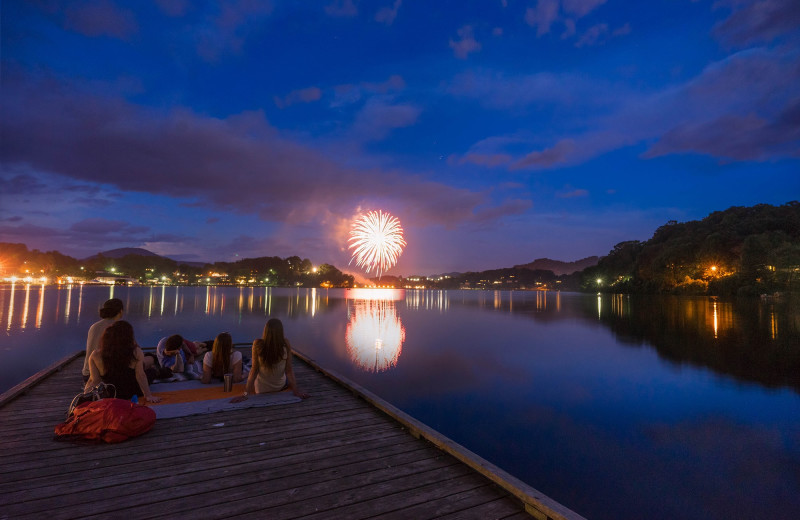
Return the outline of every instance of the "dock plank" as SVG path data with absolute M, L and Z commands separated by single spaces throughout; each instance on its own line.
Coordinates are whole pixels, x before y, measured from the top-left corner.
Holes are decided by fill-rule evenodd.
M 53 428 L 62 421 L 69 402 L 82 388 L 82 357 L 74 356 L 52 365 L 32 379 L 32 386 L 16 385 L 12 395 L 0 395 L 0 435 L 4 439 L 0 462 L 0 518 L 47 518 L 53 520 L 76 518 L 224 518 L 267 517 L 272 519 L 323 518 L 531 518 L 519 498 L 461 460 L 419 436 L 417 424 L 405 424 L 351 387 L 321 372 L 319 367 L 299 356 L 294 366 L 299 385 L 313 397 L 300 403 L 161 420 L 145 435 L 116 445 L 88 445 L 53 441 Z M 551 516 L 560 520 L 581 520 L 577 514 Z

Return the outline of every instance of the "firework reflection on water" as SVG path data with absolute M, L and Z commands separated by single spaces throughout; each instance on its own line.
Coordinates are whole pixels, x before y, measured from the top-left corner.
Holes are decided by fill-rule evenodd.
M 382 290 L 356 289 L 348 291 L 348 297 L 357 298 L 348 301 L 348 311 L 349 321 L 346 328 L 345 340 L 347 352 L 352 361 L 360 368 L 369 372 L 382 372 L 395 367 L 402 352 L 402 345 L 405 339 L 405 330 L 396 311 L 395 300 L 403 298 L 403 290 Z

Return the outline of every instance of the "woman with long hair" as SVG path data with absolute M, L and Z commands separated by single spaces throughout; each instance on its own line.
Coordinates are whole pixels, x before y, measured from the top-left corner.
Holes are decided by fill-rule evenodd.
M 148 402 L 154 403 L 159 402 L 160 398 L 152 395 L 148 383 L 143 364 L 144 354 L 136 342 L 131 324 L 126 321 L 120 320 L 106 328 L 100 343 L 100 349 L 93 352 L 89 359 L 90 377 L 83 392 L 87 392 L 96 385 L 102 382 L 113 385 L 116 390 L 116 397 L 122 399 L 130 399 L 135 395 L 145 397 Z
M 295 395 L 304 399 L 310 396 L 298 388 L 292 366 L 292 357 L 291 346 L 284 334 L 282 322 L 274 318 L 269 320 L 265 326 L 262 338 L 254 341 L 252 348 L 252 367 L 248 376 L 246 390 L 239 400 L 247 399 L 248 394 L 257 393 L 278 392 L 289 388 Z
M 212 350 L 204 355 L 203 362 L 203 372 L 201 382 L 205 384 L 209 383 L 214 379 L 223 379 L 224 375 L 229 373 L 233 374 L 233 383 L 238 383 L 244 380 L 243 373 L 243 362 L 241 352 L 233 350 L 232 336 L 228 332 L 223 332 L 216 337 L 213 343 Z

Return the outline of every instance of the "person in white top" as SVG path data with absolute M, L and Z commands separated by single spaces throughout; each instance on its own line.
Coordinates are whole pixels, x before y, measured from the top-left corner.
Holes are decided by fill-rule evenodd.
M 117 298 L 113 298 L 104 302 L 103 306 L 99 310 L 99 314 L 102 319 L 94 323 L 89 329 L 87 338 L 85 358 L 82 372 L 84 383 L 88 382 L 90 375 L 89 359 L 94 351 L 99 349 L 103 334 L 108 327 L 122 318 L 123 312 L 123 301 Z
M 229 373 L 233 374 L 233 383 L 238 383 L 244 380 L 242 353 L 234 350 L 231 336 L 228 332 L 223 332 L 216 337 L 214 341 L 212 350 L 204 355 L 203 362 L 203 371 L 201 382 L 205 384 L 211 383 L 212 379 L 223 379 L 224 375 Z
M 257 393 L 277 392 L 287 389 L 291 390 L 295 395 L 304 399 L 310 396 L 298 388 L 292 366 L 292 355 L 290 342 L 284 337 L 282 321 L 274 318 L 268 321 L 265 327 L 263 337 L 254 341 L 252 348 L 252 366 L 247 379 L 246 390 L 241 396 L 235 398 L 230 402 L 240 402 L 248 398 L 248 394 Z

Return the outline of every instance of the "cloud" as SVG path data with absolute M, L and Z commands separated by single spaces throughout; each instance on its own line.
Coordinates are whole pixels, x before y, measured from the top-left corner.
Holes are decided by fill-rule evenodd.
M 275 103 L 278 108 L 284 108 L 297 103 L 309 103 L 320 100 L 322 96 L 322 92 L 320 88 L 316 87 L 309 87 L 302 89 L 292 91 L 283 98 L 275 97 L 274 99 Z
M 457 75 L 447 87 L 447 92 L 455 96 L 472 98 L 491 108 L 514 110 L 533 105 L 553 105 L 579 107 L 584 109 L 590 106 L 605 106 L 618 103 L 620 96 L 624 94 L 620 86 L 610 85 L 605 82 L 579 74 L 542 72 L 526 75 L 507 75 L 503 73 L 485 70 L 475 70 Z
M 148 231 L 149 228 L 142 226 L 135 226 L 120 220 L 112 220 L 101 218 L 91 218 L 82 220 L 71 225 L 68 230 L 78 233 L 101 234 L 123 233 L 138 234 Z
M 415 124 L 421 111 L 417 106 L 409 104 L 392 104 L 381 98 L 371 98 L 357 115 L 353 125 L 353 134 L 363 140 L 380 140 L 387 136 L 393 129 L 411 126 Z
M 325 6 L 324 10 L 329 16 L 336 17 L 354 17 L 358 15 L 358 10 L 353 0 L 334 0 L 332 3 Z
M 65 9 L 64 27 L 89 37 L 109 36 L 123 40 L 127 40 L 134 34 L 138 32 L 138 25 L 134 14 L 129 10 L 118 7 L 108 0 L 92 0 L 94 1 L 72 3 Z
M 392 7 L 383 7 L 376 13 L 375 18 L 376 21 L 387 25 L 392 25 L 395 19 L 402 4 L 402 0 L 395 0 Z
M 365 93 L 380 94 L 387 94 L 391 92 L 399 92 L 406 88 L 406 84 L 402 76 L 393 73 L 385 82 L 362 82 L 359 84 L 348 84 L 338 85 L 334 87 L 334 99 L 330 106 L 337 107 L 352 104 L 357 102 L 363 97 Z
M 724 115 L 712 120 L 694 124 L 685 124 L 669 130 L 643 156 L 647 158 L 657 157 L 671 153 L 699 153 L 719 157 L 740 160 L 766 160 L 775 156 L 800 158 L 800 101 L 799 97 L 785 107 L 772 122 L 751 114 L 746 116 Z
M 565 139 L 556 143 L 553 147 L 539 151 L 531 152 L 521 159 L 515 162 L 511 167 L 512 170 L 516 170 L 531 167 L 550 167 L 568 162 L 576 148 L 575 140 Z
M 588 29 L 580 39 L 574 45 L 579 48 L 586 46 L 594 46 L 601 42 L 608 33 L 608 24 L 598 24 Z
M 273 7 L 270 1 L 259 2 L 251 0 L 231 0 L 217 4 L 208 4 L 208 12 L 204 14 L 200 23 L 188 29 L 189 36 L 194 42 L 199 56 L 209 62 L 217 62 L 223 54 L 240 52 L 249 33 L 260 26 L 263 19 L 272 13 Z
M 507 154 L 490 154 L 468 153 L 458 161 L 461 164 L 469 163 L 489 167 L 505 166 L 511 163 L 512 159 L 511 155 Z
M 162 12 L 169 16 L 176 17 L 182 16 L 186 14 L 189 6 L 189 0 L 155 0 Z
M 560 198 L 581 198 L 589 196 L 588 190 L 584 189 L 573 189 L 569 187 L 566 187 L 565 190 L 556 195 Z
M 471 52 L 478 52 L 481 48 L 481 44 L 475 40 L 472 26 L 466 25 L 457 30 L 460 39 L 458 41 L 450 40 L 449 45 L 453 50 L 456 57 L 460 59 L 466 59 Z
M 795 0 L 720 0 L 714 5 L 718 7 L 725 6 L 732 10 L 731 15 L 716 26 L 713 32 L 716 37 L 734 45 L 746 45 L 763 42 L 770 42 L 781 36 L 797 31 L 800 26 L 800 3 Z
M 625 23 L 625 24 L 616 29 L 612 32 L 612 36 L 623 36 L 631 33 L 631 27 L 629 23 Z
M 537 4 L 535 8 L 527 8 L 524 19 L 527 24 L 537 28 L 537 36 L 541 36 L 550 32 L 551 25 L 558 19 L 559 4 L 558 0 L 538 0 Z
M 723 159 L 764 160 L 798 156 L 797 90 L 795 86 L 800 80 L 800 67 L 791 48 L 745 50 L 711 64 L 689 81 L 649 93 L 620 91 L 616 85 L 605 85 L 588 77 L 578 78 L 565 74 L 540 74 L 508 78 L 485 72 L 457 76 L 449 88 L 450 93 L 480 99 L 490 107 L 518 110 L 548 102 L 556 110 L 567 110 L 580 124 L 574 123 L 575 133 L 558 136 L 550 146 L 538 146 L 510 163 L 510 169 L 547 168 L 578 164 L 609 151 L 643 142 L 651 145 L 643 157 L 655 157 L 673 153 L 700 153 Z M 501 146 L 490 150 L 470 150 L 485 154 L 510 153 Z M 559 120 L 565 128 L 570 128 L 570 121 L 563 117 Z
M 17 225 L 0 225 L 0 241 L 9 242 L 24 242 L 30 249 L 52 250 L 55 244 L 62 244 L 66 247 L 58 247 L 61 253 L 76 255 L 80 258 L 110 248 L 134 245 L 140 247 L 149 241 L 174 242 L 184 241 L 190 242 L 192 238 L 169 233 L 155 233 L 147 227 L 132 225 L 122 220 L 88 219 L 76 223 L 65 228 L 59 228 L 27 224 Z
M 586 15 L 607 1 L 608 0 L 562 0 L 562 7 L 565 12 L 576 16 L 580 18 Z
M 260 111 L 250 111 L 219 118 L 200 115 L 186 109 L 160 111 L 135 105 L 119 98 L 99 96 L 53 78 L 33 81 L 26 77 L 7 78 L 0 104 L 5 117 L 0 120 L 0 158 L 5 172 L 23 167 L 82 182 L 114 187 L 124 192 L 161 195 L 198 203 L 291 226 L 318 221 L 327 215 L 350 215 L 354 207 L 379 204 L 421 225 L 455 225 L 473 218 L 479 207 L 491 206 L 485 194 L 428 180 L 413 172 L 375 169 L 364 170 L 344 167 L 301 142 L 283 136 L 279 130 L 271 126 Z M 373 97 L 358 115 L 355 126 L 361 137 L 385 135 L 393 129 L 414 124 L 421 109 Z

